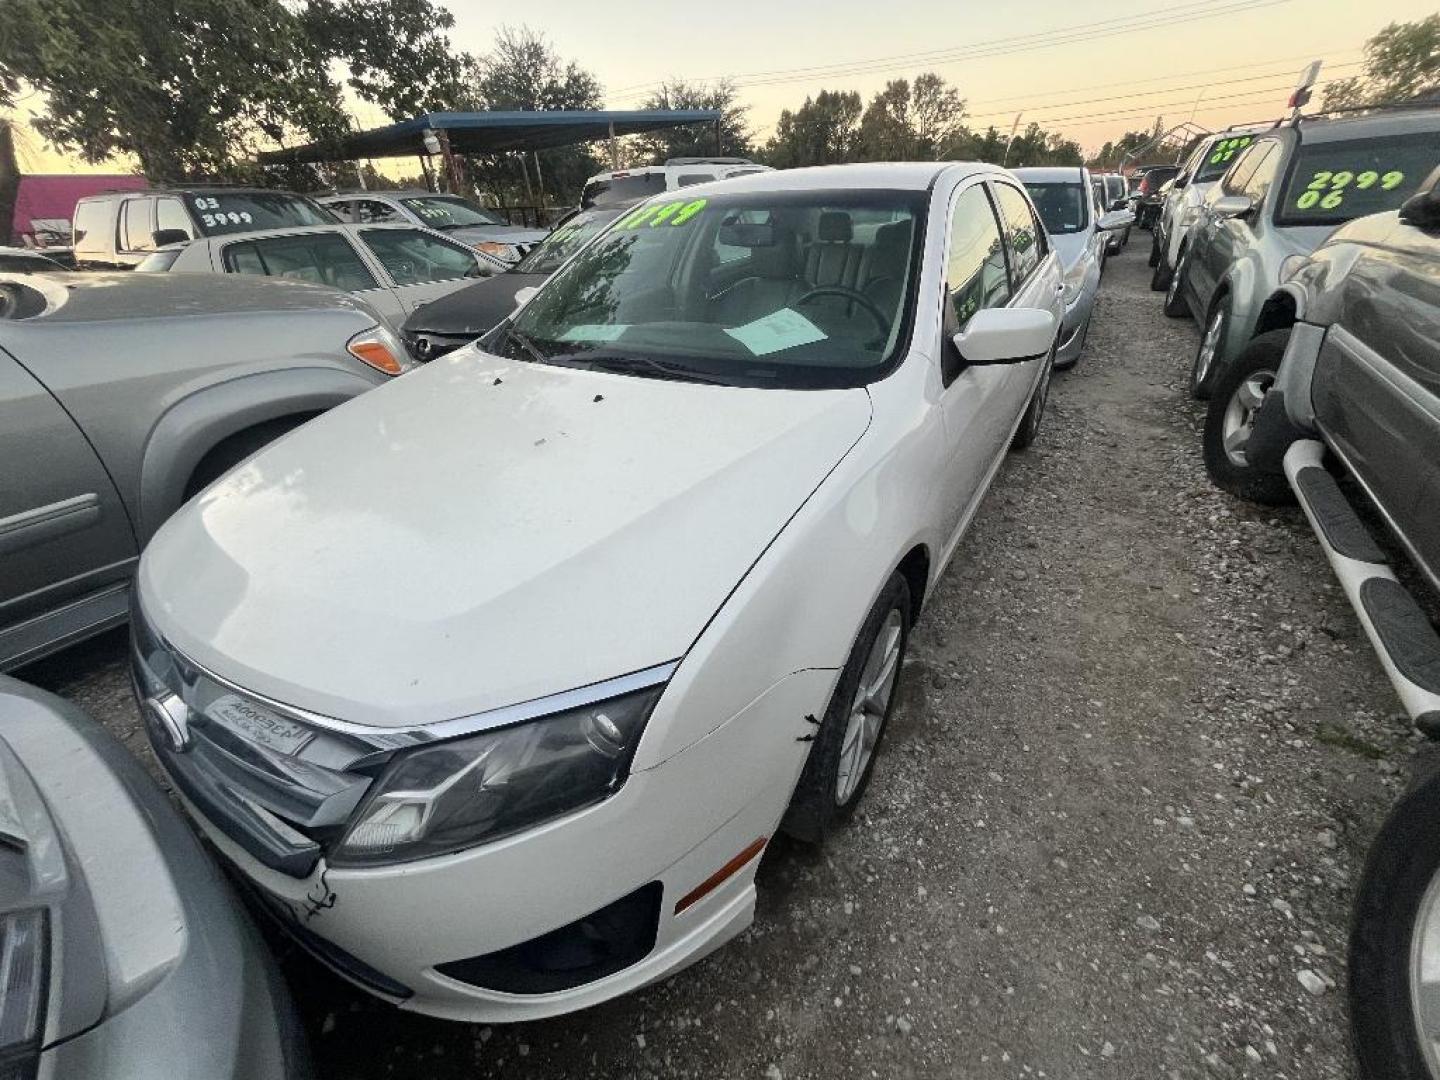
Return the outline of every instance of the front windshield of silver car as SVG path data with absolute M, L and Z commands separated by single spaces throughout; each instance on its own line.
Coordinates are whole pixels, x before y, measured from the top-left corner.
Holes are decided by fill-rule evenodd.
M 815 387 L 864 385 L 886 371 L 909 335 L 907 311 L 925 195 L 917 191 L 774 193 L 661 197 L 628 213 L 582 251 L 494 338 L 490 347 L 520 360 L 590 367 L 651 377 L 758 386 Z

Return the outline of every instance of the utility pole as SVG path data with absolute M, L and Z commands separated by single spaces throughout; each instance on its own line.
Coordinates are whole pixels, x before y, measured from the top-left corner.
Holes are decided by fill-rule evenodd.
M 1016 114 L 1006 145 L 1002 162 L 1002 166 L 1007 166 L 1009 153 L 1014 141 L 1023 112 Z
M 20 178 L 19 168 L 15 152 L 13 122 L 5 119 L 0 119 L 0 244 L 10 244 L 12 240 L 11 231 Z

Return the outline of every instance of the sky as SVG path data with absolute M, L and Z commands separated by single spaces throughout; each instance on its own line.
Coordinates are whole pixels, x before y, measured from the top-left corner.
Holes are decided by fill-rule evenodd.
M 637 108 L 662 79 L 702 81 L 729 76 L 738 86 L 753 128 L 762 138 L 771 132 L 782 108 L 793 108 L 822 88 L 859 91 L 866 100 L 889 80 L 935 70 L 967 99 L 971 127 L 1008 129 L 1018 113 L 1093 150 L 1129 130 L 1148 129 L 1159 115 L 1167 128 L 1190 119 L 1209 128 L 1280 115 L 1299 70 L 1312 59 L 1324 59 L 1320 82 L 1359 73 L 1362 43 L 1387 23 L 1420 19 L 1435 12 L 1434 0 L 1171 0 L 1146 6 L 1130 0 L 983 2 L 972 0 L 829 0 L 823 5 L 731 0 L 722 5 L 653 5 L 615 0 L 555 0 L 518 10 L 489 0 L 441 0 L 457 19 L 451 41 L 460 49 L 483 55 L 501 24 L 526 24 L 548 36 L 562 57 L 573 59 L 600 79 L 610 108 Z M 80 164 L 53 153 L 33 133 L 22 139 L 21 164 L 24 171 L 68 171 Z M 352 112 L 362 128 L 387 122 L 378 109 L 356 101 Z

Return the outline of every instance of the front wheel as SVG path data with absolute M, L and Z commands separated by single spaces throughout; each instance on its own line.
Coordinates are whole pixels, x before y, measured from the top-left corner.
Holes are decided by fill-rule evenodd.
M 1353 1040 L 1365 1080 L 1437 1080 L 1440 1076 L 1440 831 L 1440 773 L 1426 779 L 1395 806 L 1371 847 L 1356 895 L 1349 949 L 1349 993 Z
M 813 843 L 821 842 L 829 831 L 852 814 L 871 779 L 876 753 L 894 706 L 908 638 L 912 600 L 906 580 L 898 572 L 890 577 L 863 623 L 815 736 L 811 750 L 780 828 L 797 840 Z
M 1148 258 L 1147 265 L 1153 268 L 1159 266 L 1161 255 L 1161 250 L 1158 233 L 1152 230 L 1152 242 L 1150 252 Z M 1154 279 L 1152 274 L 1152 281 L 1151 286 L 1154 290 Z
M 1262 471 L 1250 462 L 1247 451 L 1255 420 L 1266 395 L 1274 384 L 1289 336 L 1288 329 L 1266 332 L 1253 339 L 1217 379 L 1210 399 L 1203 436 L 1203 453 L 1207 471 L 1215 484 L 1236 497 L 1265 505 L 1285 505 L 1295 500 L 1283 472 Z

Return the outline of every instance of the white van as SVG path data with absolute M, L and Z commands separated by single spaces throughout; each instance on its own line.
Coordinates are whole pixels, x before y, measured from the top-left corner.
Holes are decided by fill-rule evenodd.
M 692 185 L 765 171 L 774 171 L 769 167 L 744 158 L 711 157 L 685 157 L 670 159 L 663 165 L 638 167 L 599 173 L 589 178 L 583 187 L 581 201 L 582 208 L 634 203 L 659 193 Z

